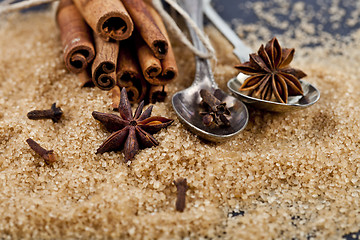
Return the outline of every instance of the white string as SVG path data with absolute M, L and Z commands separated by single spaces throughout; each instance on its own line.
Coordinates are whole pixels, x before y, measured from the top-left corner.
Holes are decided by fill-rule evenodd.
M 188 22 L 190 26 L 195 32 L 198 36 L 200 40 L 204 45 L 208 52 L 205 53 L 196 48 L 186 37 L 182 31 L 178 26 L 173 18 L 167 13 L 162 4 L 160 0 L 152 0 L 153 6 L 158 12 L 161 16 L 168 27 L 170 31 L 178 37 L 180 41 L 190 49 L 194 53 L 198 56 L 202 58 L 215 58 L 215 51 L 209 39 L 201 29 L 197 25 L 192 19 L 186 11 L 173 0 L 164 0 L 174 9 Z
M 39 5 L 56 1 L 59 1 L 57 0 L 25 0 L 27 1 L 22 1 L 17 3 L 9 4 L 5 5 L 5 4 L 0 6 L 0 14 L 8 13 L 25 9 L 35 6 Z M 13 1 L 7 1 L 10 3 Z

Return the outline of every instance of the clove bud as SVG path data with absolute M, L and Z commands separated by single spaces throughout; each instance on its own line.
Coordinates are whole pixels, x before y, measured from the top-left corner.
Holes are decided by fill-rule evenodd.
M 230 118 L 230 112 L 226 106 L 226 102 L 221 102 L 220 99 L 221 90 L 217 89 L 215 90 L 214 94 L 210 93 L 209 91 L 205 89 L 201 89 L 200 91 L 200 95 L 202 99 L 201 104 L 202 107 L 204 111 L 200 112 L 200 114 L 204 116 L 202 120 L 204 125 L 209 127 L 220 126 L 228 127 L 230 126 L 230 122 L 228 118 L 229 116 Z
M 174 183 L 177 188 L 177 195 L 176 206 L 176 210 L 180 212 L 183 212 L 185 208 L 186 192 L 188 189 L 187 181 L 186 178 L 180 178 L 175 181 L 174 182 Z
M 60 119 L 63 113 L 60 107 L 56 107 L 56 103 L 53 103 L 51 107 L 51 109 L 45 110 L 36 110 L 30 111 L 27 115 L 28 118 L 33 120 L 44 119 L 52 119 L 53 122 L 58 122 Z
M 32 149 L 44 159 L 45 163 L 49 165 L 55 162 L 56 161 L 56 157 L 54 151 L 52 150 L 47 150 L 42 147 L 36 142 L 33 139 L 29 138 L 26 141 L 30 147 Z

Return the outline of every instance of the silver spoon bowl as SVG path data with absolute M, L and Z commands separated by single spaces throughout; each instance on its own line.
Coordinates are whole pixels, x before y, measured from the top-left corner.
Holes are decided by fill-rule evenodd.
M 304 93 L 303 95 L 293 96 L 288 96 L 288 103 L 283 103 L 264 100 L 252 97 L 245 94 L 239 91 L 238 91 L 240 87 L 244 81 L 248 76 L 243 74 L 239 74 L 238 77 L 230 79 L 227 84 L 227 86 L 232 93 L 239 99 L 250 106 L 260 109 L 275 112 L 286 112 L 304 109 L 312 105 L 318 101 L 320 97 L 320 93 L 319 90 L 309 83 L 303 80 L 300 80 L 301 85 Z
M 200 106 L 201 98 L 199 93 L 201 89 L 205 89 L 213 93 L 218 87 L 214 80 L 209 60 L 196 57 L 196 70 L 194 82 L 190 87 L 174 94 L 172 98 L 172 104 L 174 109 L 177 114 L 179 119 L 190 131 L 207 140 L 217 142 L 223 141 L 237 134 L 245 128 L 247 124 L 249 116 L 246 106 L 239 100 L 221 91 L 220 101 L 225 103 L 230 112 L 230 127 L 224 127 L 220 126 L 216 127 L 207 127 L 202 121 L 202 116 L 200 113 Z M 188 12 L 191 17 L 201 29 L 203 25 L 203 21 L 202 0 L 181 0 L 180 3 L 184 9 Z M 195 47 L 202 51 L 206 51 L 205 48 L 191 27 L 188 28 Z
M 287 112 L 306 108 L 312 105 L 318 101 L 320 97 L 320 91 L 313 85 L 303 80 L 300 80 L 304 93 L 302 96 L 288 96 L 288 103 L 284 103 L 269 101 L 251 97 L 240 91 L 239 89 L 243 82 L 248 76 L 240 73 L 238 76 L 229 80 L 227 85 L 230 91 L 239 99 L 248 105 L 264 110 L 276 112 Z M 207 17 L 228 40 L 234 47 L 234 54 L 239 58 L 241 62 L 245 62 L 249 60 L 249 54 L 253 52 L 250 48 L 246 46 L 238 36 L 216 12 L 211 5 L 211 0 L 204 0 L 203 8 L 204 12 Z

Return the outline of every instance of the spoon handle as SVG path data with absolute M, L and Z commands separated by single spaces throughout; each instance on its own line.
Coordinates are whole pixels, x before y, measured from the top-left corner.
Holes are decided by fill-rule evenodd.
M 211 4 L 211 0 L 203 0 L 203 9 L 206 16 L 234 47 L 233 53 L 237 56 L 242 63 L 248 61 L 249 59 L 249 54 L 253 52 L 249 47 L 245 45 L 241 39 L 239 37 L 219 15 L 214 9 Z
M 194 22 L 196 23 L 197 27 L 203 30 L 203 15 L 202 0 L 181 0 L 180 3 L 184 9 L 189 15 Z M 205 48 L 202 43 L 200 39 L 198 37 L 196 33 L 193 29 L 189 24 L 187 24 L 194 46 L 200 50 L 205 50 Z
M 215 82 L 213 75 L 211 71 L 211 65 L 208 59 L 204 59 L 196 56 L 196 69 L 195 78 L 192 86 L 201 86 L 201 88 L 219 88 Z M 200 29 L 203 29 L 203 15 L 202 0 L 180 0 L 179 3 L 194 21 Z M 201 51 L 206 51 L 206 49 L 202 43 L 198 36 L 191 26 L 188 23 L 188 27 L 192 41 L 195 47 Z

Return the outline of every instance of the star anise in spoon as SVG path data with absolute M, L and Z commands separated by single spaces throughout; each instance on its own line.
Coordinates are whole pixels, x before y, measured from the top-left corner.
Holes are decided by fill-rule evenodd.
M 281 47 L 277 39 L 275 37 L 267 43 L 265 47 L 262 44 L 257 53 L 250 54 L 250 61 L 235 66 L 242 73 L 250 76 L 243 83 L 239 90 L 242 91 L 249 91 L 249 95 L 258 98 L 270 101 L 275 97 L 278 102 L 287 103 L 288 99 L 288 96 L 299 95 L 303 95 L 303 91 L 299 80 L 307 75 L 304 72 L 298 69 L 292 68 L 289 65 L 293 59 L 295 50 Z
M 97 150 L 97 153 L 101 153 L 118 150 L 124 147 L 125 162 L 130 161 L 136 154 L 140 148 L 145 148 L 155 146 L 159 144 L 158 142 L 151 134 L 155 133 L 168 126 L 173 123 L 173 120 L 158 116 L 151 117 L 150 118 L 153 106 L 148 107 L 143 113 L 144 101 L 141 102 L 132 116 L 131 107 L 125 87 L 121 91 L 121 96 L 119 106 L 119 110 L 120 116 L 114 114 L 102 113 L 94 111 L 92 114 L 94 118 L 100 121 L 104 125 L 106 129 L 112 133 Z

